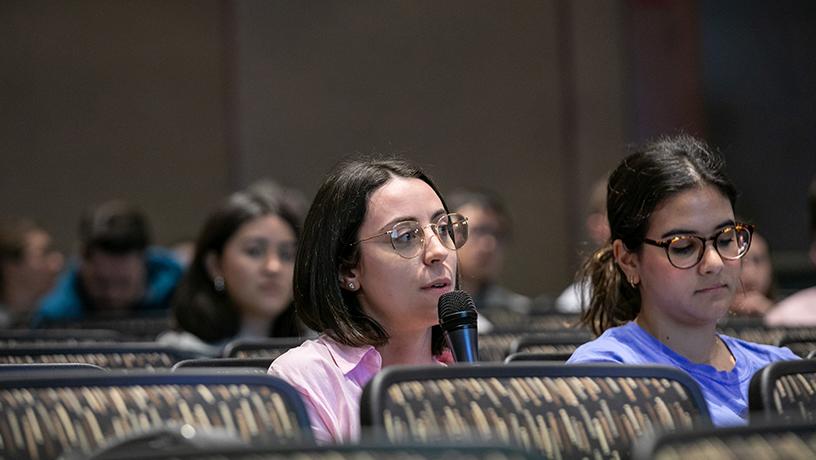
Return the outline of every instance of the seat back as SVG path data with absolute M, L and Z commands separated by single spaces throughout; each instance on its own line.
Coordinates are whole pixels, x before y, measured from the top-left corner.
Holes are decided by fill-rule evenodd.
M 58 320 L 45 322 L 41 327 L 49 329 L 103 329 L 116 331 L 135 340 L 152 341 L 161 333 L 173 329 L 173 321 L 169 310 L 160 310 L 122 317 L 90 316 L 86 318 L 73 320 Z
M 285 337 L 281 338 L 255 339 L 237 339 L 230 342 L 224 347 L 223 357 L 228 358 L 268 358 L 273 360 L 290 349 L 297 347 L 303 343 L 306 339 L 298 337 Z
M 801 357 L 806 357 L 812 352 L 816 351 L 816 330 L 809 328 L 803 328 L 801 329 L 789 329 L 782 337 L 777 344 L 779 347 L 787 347 L 796 354 Z
M 566 330 L 547 333 L 525 334 L 516 339 L 512 344 L 510 349 L 510 353 L 573 353 L 577 347 L 593 339 L 592 335 L 589 331 L 581 330 Z
M 61 344 L 42 344 L 26 346 L 16 346 L 0 348 L 0 364 L 59 363 L 82 363 L 91 364 L 110 369 L 170 369 L 176 362 L 193 357 L 191 353 L 155 343 L 138 342 L 134 343 L 101 343 Z
M 749 385 L 749 407 L 751 420 L 796 420 L 803 419 L 816 423 L 816 360 L 798 360 L 796 361 L 778 361 L 765 366 L 754 374 Z
M 124 340 L 129 338 L 116 331 L 101 329 L 5 329 L 0 331 L 0 347 L 24 346 L 42 344 L 71 344 L 105 342 L 115 342 Z
M 131 449 L 102 452 L 97 455 L 82 457 L 82 460 L 180 460 L 184 459 L 209 460 L 283 460 L 287 459 L 306 460 L 493 460 L 531 460 L 535 457 L 525 451 L 504 446 L 488 445 L 399 445 L 385 443 L 371 444 L 372 443 L 320 446 L 309 445 L 301 446 L 285 446 L 270 448 L 256 448 L 217 446 L 202 448 L 195 446 L 187 448 L 169 448 L 156 449 L 152 452 L 146 452 L 143 448 L 136 456 Z
M 361 420 L 363 425 L 374 427 L 374 433 L 395 442 L 480 441 L 513 444 L 549 457 L 599 456 L 609 458 L 628 455 L 633 439 L 657 429 L 674 430 L 710 425 L 710 417 L 699 387 L 688 375 L 674 368 L 659 366 L 633 366 L 598 364 L 575 365 L 512 363 L 471 366 L 399 366 L 386 368 L 365 387 L 361 401 Z
M 187 425 L 203 429 L 218 429 L 235 436 L 245 442 L 262 445 L 271 444 L 313 442 L 305 407 L 297 392 L 285 382 L 277 378 L 244 373 L 170 372 L 157 373 L 113 371 L 104 373 L 66 371 L 58 374 L 58 378 L 37 374 L 8 376 L 0 375 L 0 404 L 3 414 L 0 418 L 0 437 L 6 458 L 54 459 L 64 452 L 89 453 L 100 447 L 133 434 L 169 425 Z
M 556 351 L 551 352 L 525 352 L 513 353 L 506 357 L 504 362 L 507 363 L 524 361 L 545 362 L 554 362 L 563 363 L 567 361 L 573 353 L 570 351 L 566 352 Z
M 172 370 L 196 368 L 215 368 L 232 369 L 239 368 L 250 369 L 264 373 L 268 370 L 273 360 L 272 358 L 199 358 L 185 360 L 178 362 L 173 366 Z
M 791 424 L 786 422 L 769 424 L 765 423 L 742 426 L 694 429 L 689 431 L 667 433 L 655 436 L 648 436 L 637 442 L 633 458 L 637 460 L 724 459 L 757 460 L 780 459 L 809 459 L 816 458 L 816 424 L 807 423 Z

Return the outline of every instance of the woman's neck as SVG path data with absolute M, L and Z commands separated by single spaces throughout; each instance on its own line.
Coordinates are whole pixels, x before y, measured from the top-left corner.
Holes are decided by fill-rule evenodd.
M 400 333 L 391 333 L 388 343 L 376 348 L 382 357 L 382 363 L 383 367 L 390 365 L 403 364 L 407 365 L 414 364 L 418 365 L 435 363 L 431 348 L 432 340 L 432 328 L 427 328 L 426 330 L 418 333 L 415 331 L 408 331 Z
M 693 362 L 703 364 L 708 364 L 721 371 L 730 371 L 734 366 L 735 362 L 729 350 L 719 338 L 716 332 L 716 324 L 701 326 L 691 326 L 679 323 L 666 318 L 659 318 L 642 310 L 635 320 L 638 325 L 672 350 Z
M 273 325 L 274 320 L 267 317 L 243 314 L 241 317 L 240 327 L 237 335 L 240 337 L 249 338 L 264 338 L 269 337 L 270 331 Z

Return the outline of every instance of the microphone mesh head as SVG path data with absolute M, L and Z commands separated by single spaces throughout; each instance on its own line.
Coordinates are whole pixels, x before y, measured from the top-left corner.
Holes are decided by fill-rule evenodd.
M 450 314 L 462 311 L 475 310 L 475 306 L 471 296 L 466 292 L 461 290 L 457 290 L 441 295 L 438 301 L 438 314 L 440 318 L 442 318 Z

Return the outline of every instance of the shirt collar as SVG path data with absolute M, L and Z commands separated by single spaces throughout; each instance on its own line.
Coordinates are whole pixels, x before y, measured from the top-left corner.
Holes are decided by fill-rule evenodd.
M 337 366 L 344 375 L 347 375 L 353 371 L 362 364 L 376 372 L 382 367 L 382 358 L 378 351 L 371 345 L 356 347 L 344 345 L 336 341 L 327 335 L 322 335 L 321 339 L 325 342 L 330 353 Z

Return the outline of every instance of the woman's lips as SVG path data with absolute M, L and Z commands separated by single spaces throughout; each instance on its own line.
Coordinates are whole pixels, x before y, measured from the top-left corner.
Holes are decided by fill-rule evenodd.
M 724 284 L 716 284 L 718 285 L 713 285 L 705 288 L 699 289 L 694 292 L 699 293 L 706 293 L 715 292 L 719 290 L 724 289 L 728 286 Z

